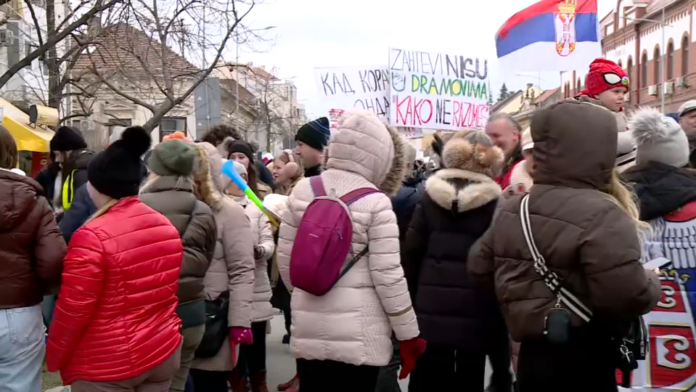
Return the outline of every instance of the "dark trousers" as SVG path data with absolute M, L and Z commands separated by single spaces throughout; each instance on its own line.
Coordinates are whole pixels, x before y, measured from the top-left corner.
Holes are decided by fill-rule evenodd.
M 205 371 L 197 369 L 191 369 L 190 374 L 193 381 L 193 385 L 194 391 L 205 392 L 228 392 L 228 384 L 229 372 Z
M 424 354 L 417 360 L 415 368 L 410 377 L 409 392 L 453 391 L 483 391 L 485 383 L 486 352 L 482 350 L 478 351 L 472 350 L 456 350 L 449 348 L 428 346 Z
M 284 317 L 286 333 L 289 335 L 290 333 L 291 321 L 291 310 L 290 306 L 291 300 L 291 295 L 282 281 L 281 278 L 277 283 L 276 287 L 273 290 L 272 298 L 271 300 L 272 306 L 282 311 Z
M 393 354 L 389 364 L 381 368 L 379 374 L 376 389 L 375 387 L 375 392 L 402 392 L 398 383 L 398 375 L 401 363 L 400 358 L 400 352 L 399 343 L 394 336 L 392 336 L 393 350 Z
M 330 361 L 308 360 L 300 359 L 297 361 L 300 384 L 300 392 L 369 392 L 374 391 L 376 384 L 380 368 L 372 366 L 357 366 L 335 361 Z
M 238 363 L 237 365 L 242 373 L 243 374 L 253 375 L 266 370 L 266 334 L 267 322 L 264 321 L 252 323 L 253 345 L 244 344 L 240 346 L 240 351 Z
M 487 353 L 491 364 L 492 372 L 490 382 L 491 390 L 496 392 L 500 391 L 509 392 L 512 388 L 512 375 L 510 370 L 511 364 L 511 350 L 510 341 L 507 329 L 505 328 L 500 331 L 497 337 L 491 340 Z
M 580 339 L 564 345 L 555 345 L 542 339 L 538 340 L 526 341 L 521 343 L 518 365 L 517 381 L 520 392 L 556 391 L 561 389 L 565 392 L 582 392 L 586 391 L 601 392 L 614 392 L 618 391 L 613 361 L 615 353 L 609 341 Z

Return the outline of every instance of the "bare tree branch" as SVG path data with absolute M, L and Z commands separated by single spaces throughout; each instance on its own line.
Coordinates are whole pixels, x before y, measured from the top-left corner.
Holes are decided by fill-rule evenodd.
M 36 49 L 16 63 L 0 76 L 0 88 L 2 88 L 15 74 L 41 56 L 45 55 L 46 52 L 70 35 L 74 31 L 84 24 L 94 16 L 104 10 L 123 0 L 97 0 L 96 5 L 86 12 L 80 17 L 63 29 L 52 36 L 48 37 L 46 41 Z

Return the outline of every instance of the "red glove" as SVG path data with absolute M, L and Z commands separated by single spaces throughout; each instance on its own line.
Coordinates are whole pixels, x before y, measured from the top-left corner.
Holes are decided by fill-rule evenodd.
M 231 343 L 242 344 L 253 344 L 253 336 L 252 332 L 250 328 L 238 327 L 229 327 L 229 338 Z
M 406 341 L 399 341 L 400 348 L 401 364 L 401 369 L 399 375 L 399 379 L 405 379 L 413 370 L 418 357 L 424 353 L 426 349 L 426 341 L 417 337 Z

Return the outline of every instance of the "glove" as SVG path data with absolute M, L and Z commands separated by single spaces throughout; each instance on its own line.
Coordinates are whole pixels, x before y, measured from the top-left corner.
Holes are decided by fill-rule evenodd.
M 258 246 L 254 246 L 254 258 L 258 260 L 259 259 L 261 259 L 264 255 L 265 257 L 265 251 L 263 247 L 256 245 Z
M 230 327 L 229 330 L 229 338 L 231 343 L 240 344 L 253 344 L 253 335 L 251 329 L 242 327 Z
M 413 370 L 418 357 L 424 353 L 426 349 L 426 341 L 418 337 L 408 340 L 399 342 L 401 359 L 402 366 L 399 375 L 399 379 L 405 379 Z

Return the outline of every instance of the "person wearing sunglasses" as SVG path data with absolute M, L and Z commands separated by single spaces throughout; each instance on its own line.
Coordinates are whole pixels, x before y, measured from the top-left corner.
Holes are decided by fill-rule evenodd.
M 625 96 L 630 87 L 628 75 L 619 65 L 609 60 L 598 58 L 591 63 L 589 71 L 586 77 L 586 87 L 575 99 L 605 107 L 613 112 L 617 121 L 618 142 L 617 147 L 616 169 L 621 173 L 630 167 L 634 166 L 636 153 L 633 139 L 627 125 L 626 119 L 624 114 Z

